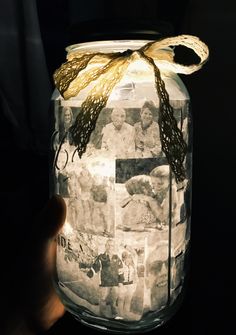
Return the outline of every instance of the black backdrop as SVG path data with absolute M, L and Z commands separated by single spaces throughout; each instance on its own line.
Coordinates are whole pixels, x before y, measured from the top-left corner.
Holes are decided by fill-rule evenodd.
M 210 59 L 203 69 L 193 75 L 181 77 L 188 88 L 191 97 L 194 122 L 194 156 L 191 267 L 190 278 L 186 297 L 181 308 L 171 322 L 151 334 L 170 334 L 174 332 L 190 334 L 209 334 L 216 330 L 226 333 L 233 321 L 234 307 L 234 286 L 235 244 L 236 222 L 234 214 L 235 186 L 235 101 L 235 74 L 236 6 L 233 0 L 220 1 L 216 0 L 200 1 L 135 1 L 136 14 L 133 14 L 131 2 L 93 1 L 38 0 L 34 7 L 35 1 L 2 0 L 1 5 L 1 50 L 0 54 L 1 132 L 1 210 L 2 216 L 1 225 L 2 285 L 6 298 L 3 302 L 6 312 L 10 314 L 9 301 L 14 304 L 14 287 L 19 289 L 23 281 L 27 280 L 22 272 L 24 259 L 19 259 L 18 250 L 27 244 L 29 226 L 33 217 L 42 207 L 48 199 L 48 161 L 46 153 L 47 140 L 47 126 L 42 110 L 47 110 L 47 105 L 53 88 L 52 73 L 65 59 L 65 47 L 69 41 L 69 26 L 78 20 L 101 19 L 110 12 L 113 17 L 120 15 L 133 15 L 137 18 L 155 21 L 156 18 L 170 21 L 174 28 L 174 34 L 185 33 L 196 35 L 209 45 Z M 88 331 L 67 314 L 50 329 L 46 334 L 75 334 Z M 40 30 L 42 35 L 42 45 L 38 34 Z M 39 22 L 37 27 L 37 11 Z M 97 334 L 96 330 L 90 333 Z

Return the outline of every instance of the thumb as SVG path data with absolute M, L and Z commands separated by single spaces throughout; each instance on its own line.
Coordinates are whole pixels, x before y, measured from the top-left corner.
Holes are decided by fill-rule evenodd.
M 32 252 L 30 257 L 33 261 L 28 268 L 28 278 L 31 278 L 30 282 L 27 288 L 29 311 L 28 322 L 32 329 L 49 329 L 56 321 L 56 320 L 62 316 L 64 312 L 64 307 L 61 302 L 54 289 L 53 282 L 53 277 L 55 269 L 56 251 L 57 244 L 55 237 L 63 225 L 66 217 L 66 204 L 62 197 L 55 195 L 50 199 L 46 205 L 41 211 L 34 223 L 33 231 L 34 237 L 31 242 L 32 246 L 31 248 Z
M 35 229 L 36 227 L 37 235 L 39 232 L 42 238 L 48 239 L 53 238 L 59 231 L 62 227 L 65 221 L 66 215 L 66 206 L 65 202 L 62 197 L 58 195 L 54 195 L 48 202 L 39 215 L 36 220 Z

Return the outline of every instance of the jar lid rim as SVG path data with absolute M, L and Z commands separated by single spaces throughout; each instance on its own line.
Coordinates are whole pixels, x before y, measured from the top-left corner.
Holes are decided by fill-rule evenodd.
M 108 40 L 94 41 L 84 42 L 68 45 L 65 50 L 67 51 L 67 53 L 78 51 L 97 51 L 101 50 L 102 52 L 106 51 L 107 52 L 112 51 L 110 52 L 122 51 L 128 49 L 137 49 L 141 47 L 147 43 L 152 41 L 154 40 L 146 39 L 126 39 L 122 40 Z

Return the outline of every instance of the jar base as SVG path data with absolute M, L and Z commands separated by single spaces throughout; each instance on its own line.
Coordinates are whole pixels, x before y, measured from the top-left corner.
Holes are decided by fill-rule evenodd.
M 184 297 L 184 287 L 181 292 L 175 300 L 175 301 L 168 306 L 157 312 L 148 312 L 144 315 L 142 319 L 138 321 L 130 321 L 122 320 L 121 318 L 109 319 L 97 316 L 96 316 L 89 311 L 84 308 L 74 304 L 72 304 L 68 297 L 61 292 L 59 293 L 62 301 L 67 311 L 70 312 L 75 319 L 82 324 L 93 329 L 95 329 L 102 332 L 106 332 L 112 334 L 131 334 L 146 333 L 151 331 L 162 326 L 168 322 L 177 312 L 182 304 Z

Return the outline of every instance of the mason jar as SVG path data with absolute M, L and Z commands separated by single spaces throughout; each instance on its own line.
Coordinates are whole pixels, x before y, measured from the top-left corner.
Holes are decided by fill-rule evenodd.
M 181 187 L 177 183 L 174 174 L 162 149 L 159 126 L 160 102 L 156 89 L 153 71 L 141 58 L 131 63 L 123 77 L 115 86 L 110 95 L 106 105 L 100 112 L 85 151 L 80 158 L 71 137 L 70 130 L 72 125 L 80 120 L 81 106 L 91 89 L 90 84 L 78 94 L 65 100 L 56 88 L 52 96 L 53 114 L 52 148 L 54 159 L 52 166 L 51 193 L 61 195 L 65 200 L 67 207 L 66 221 L 58 236 L 55 283 L 56 289 L 65 307 L 82 323 L 97 329 L 117 333 L 134 333 L 151 330 L 161 325 L 171 318 L 180 306 L 185 288 L 187 271 L 190 235 L 191 185 L 191 126 L 190 103 L 188 91 L 178 75 L 170 70 L 160 69 L 174 117 L 186 143 L 187 153 L 184 160 L 186 175 L 185 181 Z M 98 52 L 107 53 L 138 49 L 150 41 L 147 40 L 118 40 L 114 41 L 99 41 L 76 44 L 67 47 L 68 58 L 75 53 L 85 53 Z

